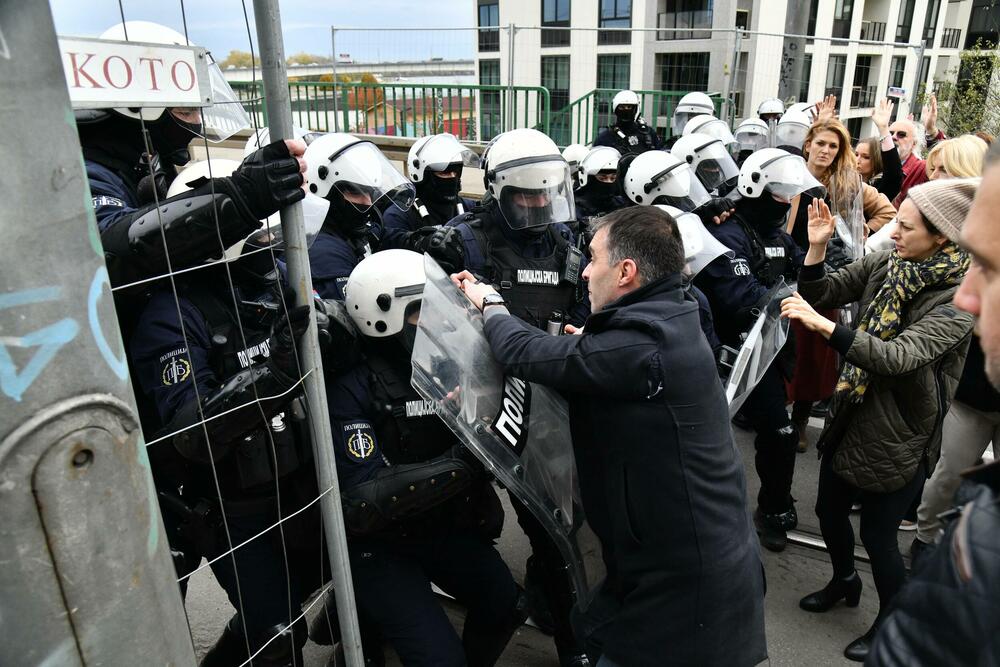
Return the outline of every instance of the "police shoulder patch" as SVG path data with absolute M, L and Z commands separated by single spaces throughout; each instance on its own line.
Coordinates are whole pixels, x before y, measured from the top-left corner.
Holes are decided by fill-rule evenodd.
M 178 356 L 169 356 L 163 364 L 161 371 L 161 381 L 164 386 L 170 386 L 181 383 L 188 379 L 191 371 L 190 362 L 186 358 Z
M 751 276 L 751 271 L 748 262 L 742 258 L 736 258 L 730 260 L 731 267 L 735 276 Z
M 363 461 L 369 459 L 376 451 L 376 440 L 370 423 L 366 421 L 347 422 L 342 424 L 346 455 L 350 460 Z
M 106 195 L 100 195 L 92 197 L 92 204 L 94 208 L 102 206 L 111 206 L 123 208 L 126 206 L 125 202 L 118 198 Z

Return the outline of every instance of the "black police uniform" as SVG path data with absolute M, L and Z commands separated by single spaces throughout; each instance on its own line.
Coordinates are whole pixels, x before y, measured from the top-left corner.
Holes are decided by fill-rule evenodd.
M 735 215 L 720 225 L 707 227 L 713 236 L 735 253 L 733 257 L 721 256 L 696 275 L 695 283 L 707 296 L 712 308 L 715 328 L 722 343 L 738 349 L 742 342 L 741 337 L 752 325 L 770 289 L 781 277 L 790 283 L 796 279 L 804 254 L 783 228 L 787 204 L 779 204 L 765 192 L 759 199 L 742 199 L 737 205 Z M 760 511 L 766 515 L 785 515 L 785 530 L 791 529 L 796 522 L 790 494 L 798 436 L 786 410 L 786 397 L 782 365 L 777 360 L 767 371 L 748 399 L 742 410 L 755 428 L 756 470 L 761 482 L 758 500 Z M 795 352 L 790 342 L 782 354 L 782 359 Z
M 459 197 L 455 203 L 441 202 L 420 196 L 418 188 L 418 194 L 410 208 L 404 211 L 395 206 L 389 207 L 383 216 L 384 233 L 382 241 L 382 249 L 398 248 L 409 249 L 409 245 L 405 241 L 408 232 L 414 232 L 424 227 L 443 225 L 455 217 L 472 210 L 477 203 L 467 198 Z
M 159 424 L 144 423 L 146 434 L 177 434 L 149 447 L 154 473 L 174 479 L 173 488 L 183 487 L 183 497 L 161 490 L 161 505 L 185 517 L 178 530 L 199 546 L 198 555 L 211 559 L 245 542 L 306 505 L 317 493 L 305 412 L 289 370 L 269 360 L 275 344 L 272 329 L 282 310 L 275 286 L 252 290 L 239 286 L 230 294 L 224 272 L 216 268 L 199 271 L 190 280 L 180 279 L 177 297 L 165 288 L 155 292 L 141 315 L 129 349 L 139 388 L 157 407 Z M 232 556 L 221 557 L 210 566 L 237 612 L 203 665 L 239 664 L 247 658 L 245 636 L 253 652 L 294 620 L 303 602 L 320 583 L 319 516 L 308 511 L 238 548 Z M 291 665 L 293 651 L 301 665 L 301 647 L 307 635 L 301 622 L 265 648 L 253 664 Z M 237 312 L 233 294 L 240 304 Z
M 617 149 L 623 156 L 631 154 L 636 155 L 651 150 L 661 149 L 664 145 L 663 141 L 653 128 L 648 125 L 643 118 L 639 117 L 636 121 L 629 123 L 618 123 L 605 128 L 593 143 L 593 147 L 602 146 L 609 146 Z
M 461 456 L 459 441 L 436 414 L 433 403 L 423 401 L 411 386 L 409 354 L 395 338 L 368 342 L 365 362 L 327 382 L 338 474 L 344 501 L 355 594 L 365 636 L 373 626 L 389 641 L 405 665 L 493 665 L 515 630 L 525 619 L 527 604 L 493 543 L 502 529 L 503 511 L 496 493 L 471 456 Z M 468 608 L 461 642 L 431 589 L 432 581 Z
M 566 322 L 581 326 L 590 314 L 590 305 L 582 275 L 588 260 L 577 248 L 570 230 L 563 225 L 553 224 L 534 232 L 509 229 L 495 200 L 449 222 L 461 233 L 465 249 L 466 269 L 483 277 L 497 288 L 507 301 L 511 312 L 528 324 L 544 331 L 553 313 L 562 314 Z M 519 522 L 530 540 L 533 554 L 528 563 L 526 576 L 531 582 L 529 592 L 538 583 L 551 611 L 555 642 L 561 658 L 567 660 L 584 652 L 573 634 L 569 619 L 573 598 L 563 559 L 551 539 L 531 512 L 512 495 L 511 502 L 517 513 Z
M 329 226 L 325 226 L 316 237 L 309 251 L 310 263 L 314 290 L 324 299 L 345 300 L 344 288 L 351 272 L 363 259 L 372 254 L 372 243 L 375 239 L 364 236 L 353 237 Z

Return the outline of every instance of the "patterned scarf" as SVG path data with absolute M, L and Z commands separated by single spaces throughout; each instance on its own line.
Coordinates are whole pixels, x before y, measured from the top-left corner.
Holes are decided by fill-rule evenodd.
M 902 326 L 901 314 L 904 306 L 925 288 L 941 285 L 954 286 L 959 284 L 967 271 L 970 263 L 969 255 L 953 243 L 949 242 L 929 258 L 920 262 L 904 260 L 894 251 L 890 259 L 890 267 L 884 283 L 869 306 L 858 328 L 884 341 L 892 340 L 900 333 Z M 836 389 L 837 394 L 846 393 L 850 402 L 861 403 L 868 385 L 868 372 L 845 361 Z

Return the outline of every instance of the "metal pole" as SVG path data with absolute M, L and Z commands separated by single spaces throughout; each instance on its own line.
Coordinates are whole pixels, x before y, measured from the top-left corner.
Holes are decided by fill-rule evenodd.
M 0 446 L 0 590 L 4 595 L 0 616 L 0 665 L 195 664 L 195 657 L 129 382 L 127 365 L 65 79 L 49 3 L 0 3 L 0 97 L 9 103 L 0 104 L 0 153 L 20 167 L 8 171 L 0 184 L 0 231 L 4 240 L 0 247 Z M 25 220 L 36 220 L 45 226 L 42 238 Z
M 338 104 L 337 95 L 337 55 L 335 37 L 336 29 L 332 25 L 331 28 L 332 69 L 333 87 L 333 102 L 334 124 L 334 131 L 339 132 Z
M 741 40 L 742 38 L 741 33 L 738 29 L 735 33 L 735 45 L 730 74 L 726 81 L 725 88 L 725 98 L 727 109 L 725 118 L 728 125 L 732 126 L 734 122 L 736 113 L 735 104 L 732 98 L 734 84 L 737 74 L 740 57 Z
M 908 113 L 914 114 L 915 119 L 917 116 L 916 109 L 919 92 L 922 63 L 926 48 L 926 41 L 922 40 L 917 51 L 916 67 L 914 75 L 912 91 L 910 97 L 910 106 Z
M 331 489 L 322 499 L 321 505 L 343 647 L 348 666 L 362 667 L 363 660 L 336 467 L 332 445 L 332 435 L 317 333 L 314 320 L 302 340 L 301 353 L 304 368 L 312 371 L 303 379 L 309 408 L 309 419 L 320 490 Z M 254 9 L 271 137 L 292 137 L 292 123 L 278 0 L 254 0 Z M 295 289 L 297 305 L 313 305 L 313 290 L 301 204 L 297 203 L 281 210 L 282 233 L 285 239 L 289 281 Z
M 515 34 L 516 28 L 513 22 L 508 25 L 508 73 L 507 92 L 506 119 L 505 128 L 507 131 L 514 129 L 513 97 L 514 97 L 513 83 L 514 79 L 514 64 Z

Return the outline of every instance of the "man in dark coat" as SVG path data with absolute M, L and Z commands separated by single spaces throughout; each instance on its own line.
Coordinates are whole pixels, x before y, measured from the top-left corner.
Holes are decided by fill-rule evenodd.
M 590 246 L 594 258 L 584 274 L 594 312 L 588 319 L 581 335 L 550 336 L 509 315 L 500 295 L 465 272 L 453 277 L 473 303 L 485 311 L 485 332 L 495 356 L 509 374 L 559 389 L 567 398 L 584 512 L 601 542 L 608 574 L 590 601 L 579 601 L 576 628 L 599 665 L 755 665 L 766 658 L 763 606 L 764 581 L 758 545 L 748 512 L 743 464 L 733 444 L 724 393 L 717 376 L 713 354 L 699 327 L 698 305 L 682 291 L 683 246 L 673 217 L 654 207 L 632 207 L 603 217 Z

